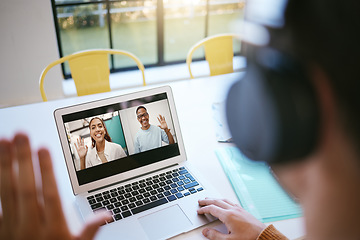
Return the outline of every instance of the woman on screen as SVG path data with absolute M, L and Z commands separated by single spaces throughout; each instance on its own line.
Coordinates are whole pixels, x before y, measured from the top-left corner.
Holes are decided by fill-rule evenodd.
M 84 139 L 79 138 L 75 144 L 76 149 L 80 159 L 80 169 L 83 170 L 83 169 L 97 165 L 121 158 L 126 156 L 125 152 L 121 146 L 117 144 L 112 142 L 105 125 L 103 119 L 96 117 L 91 119 L 89 124 L 90 134 L 92 145 L 90 149 L 84 143 Z

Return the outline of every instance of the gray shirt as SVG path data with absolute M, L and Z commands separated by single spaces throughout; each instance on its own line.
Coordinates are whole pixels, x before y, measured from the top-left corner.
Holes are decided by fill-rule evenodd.
M 164 130 L 156 126 L 152 125 L 150 125 L 149 129 L 145 130 L 140 129 L 137 133 L 135 137 L 134 143 L 135 153 L 137 153 L 149 150 L 163 146 L 162 145 L 162 141 L 169 144 L 169 140 L 167 135 Z

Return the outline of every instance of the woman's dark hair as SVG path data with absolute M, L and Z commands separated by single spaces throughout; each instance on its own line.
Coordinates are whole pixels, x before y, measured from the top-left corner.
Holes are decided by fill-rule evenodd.
M 147 112 L 147 109 L 143 106 L 139 106 L 138 108 L 137 106 L 136 113 L 137 115 L 138 110 L 141 109 L 145 109 Z
M 105 130 L 105 135 L 104 137 L 107 141 L 112 142 L 110 135 L 108 133 L 106 126 L 104 122 L 101 118 L 97 117 L 95 117 L 91 119 L 89 123 L 89 129 L 92 129 L 90 128 L 91 126 L 91 122 L 95 119 L 96 119 L 100 120 Z M 92 146 L 94 148 L 96 144 L 96 142 L 91 136 Z

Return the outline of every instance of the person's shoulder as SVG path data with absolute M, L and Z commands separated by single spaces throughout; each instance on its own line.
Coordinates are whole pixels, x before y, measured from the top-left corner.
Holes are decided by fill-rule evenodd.
M 136 138 L 140 135 L 141 135 L 143 131 L 140 127 L 136 133 L 135 138 Z
M 89 147 L 88 145 L 88 151 L 92 152 L 95 151 L 96 151 L 96 147 L 94 146 L 92 146 L 92 143 Z
M 121 145 L 117 143 L 111 142 L 107 142 L 107 144 L 111 147 L 109 148 L 113 150 L 112 151 L 118 152 L 122 152 L 124 151 Z
M 106 144 L 111 146 L 114 147 L 120 147 L 120 148 L 122 147 L 118 144 L 113 142 L 110 142 L 106 140 L 105 141 Z
M 96 154 L 96 149 L 95 145 L 94 148 L 91 144 L 89 147 L 88 145 L 88 151 L 86 155 L 86 161 L 90 161 L 89 162 L 93 159 Z
M 154 125 L 151 125 L 150 128 L 152 128 L 153 131 L 160 131 L 161 133 L 162 129 L 158 126 Z

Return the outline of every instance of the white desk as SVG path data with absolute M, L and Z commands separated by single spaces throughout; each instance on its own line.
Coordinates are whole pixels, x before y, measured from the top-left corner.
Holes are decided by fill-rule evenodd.
M 175 82 L 167 84 L 171 86 L 173 91 L 186 151 L 189 160 L 204 176 L 209 176 L 210 182 L 220 193 L 225 198 L 238 203 L 238 200 L 226 176 L 223 172 L 214 152 L 215 149 L 225 145 L 216 141 L 211 107 L 213 102 L 219 102 L 224 101 L 229 88 L 233 82 L 240 78 L 243 73 L 234 73 L 225 75 Z M 87 96 L 57 100 L 44 103 L 40 103 L 15 107 L 0 109 L 1 128 L 0 133 L 0 138 L 5 137 L 12 137 L 15 132 L 22 131 L 27 133 L 31 140 L 33 149 L 41 146 L 45 146 L 50 149 L 53 158 L 56 177 L 65 215 L 71 230 L 76 233 L 80 230 L 83 223 L 80 214 L 75 205 L 74 197 L 68 175 L 53 116 L 53 111 L 57 108 L 89 101 L 118 95 L 142 89 L 143 87 L 135 88 Z M 297 218 L 273 223 L 277 228 L 287 236 L 292 239 L 300 237 L 304 235 L 303 218 Z M 173 238 L 176 239 L 205 239 L 201 234 L 201 228 Z M 220 227 L 220 222 L 215 222 L 210 225 Z M 152 88 L 160 85 L 153 85 L 145 88 Z

